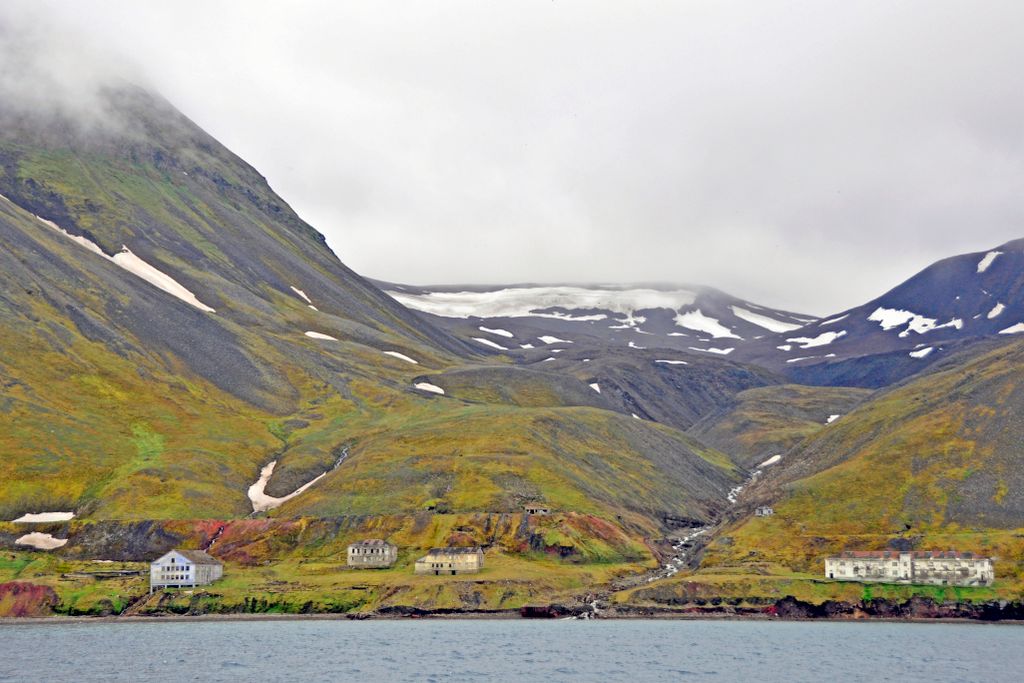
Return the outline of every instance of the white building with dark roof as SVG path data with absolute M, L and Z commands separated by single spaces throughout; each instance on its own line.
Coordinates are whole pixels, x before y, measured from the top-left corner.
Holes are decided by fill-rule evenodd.
M 947 551 L 892 551 L 846 551 L 825 560 L 825 576 L 830 579 L 848 581 L 967 586 L 990 586 L 994 580 L 994 564 L 991 558 L 979 556 L 969 552 Z
M 192 587 L 209 584 L 223 577 L 223 563 L 201 550 L 175 550 L 170 551 L 150 564 L 150 592 L 157 588 L 170 587 Z

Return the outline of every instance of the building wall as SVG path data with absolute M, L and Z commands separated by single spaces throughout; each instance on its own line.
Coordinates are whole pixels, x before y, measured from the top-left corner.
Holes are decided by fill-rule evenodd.
M 415 568 L 415 574 L 449 574 L 474 573 L 479 571 L 483 566 L 483 553 L 443 553 L 441 554 L 431 554 L 416 561 Z
M 392 565 L 397 559 L 397 547 L 392 545 L 365 547 L 354 545 L 348 547 L 347 565 L 357 567 L 384 567 Z
M 203 564 L 197 565 L 181 556 L 174 556 L 174 563 L 168 558 L 160 562 L 150 563 L 150 581 L 151 587 L 178 587 L 204 585 L 217 580 L 223 576 L 223 566 L 218 564 L 212 565 Z
M 876 581 L 940 585 L 983 586 L 991 585 L 994 580 L 994 568 L 991 559 L 987 558 L 915 558 L 909 553 L 901 553 L 897 558 L 826 558 L 825 576 L 834 580 Z

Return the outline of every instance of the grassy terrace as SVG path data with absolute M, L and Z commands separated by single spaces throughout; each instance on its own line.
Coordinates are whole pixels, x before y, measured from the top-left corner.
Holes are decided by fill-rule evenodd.
M 575 603 L 596 587 L 624 574 L 639 572 L 650 567 L 639 563 L 572 564 L 537 553 L 521 555 L 489 550 L 481 573 L 455 576 L 414 576 L 412 567 L 419 552 L 403 552 L 393 569 L 356 570 L 346 567 L 344 555 L 330 561 L 289 559 L 264 566 L 249 566 L 226 562 L 224 578 L 212 585 L 185 589 L 166 589 L 148 596 L 148 565 L 143 563 L 102 563 L 66 560 L 56 556 L 28 551 L 0 554 L 0 584 L 14 580 L 52 588 L 60 601 L 53 610 L 59 614 L 119 614 L 127 608 L 129 614 L 178 613 L 247 613 L 366 612 L 388 607 L 414 607 L 422 609 L 513 610 L 527 604 L 555 602 Z M 104 580 L 62 576 L 69 573 L 102 571 L 109 569 L 137 569 L 147 572 L 139 576 Z M 11 612 L 5 609 L 4 598 L 0 595 L 0 615 Z

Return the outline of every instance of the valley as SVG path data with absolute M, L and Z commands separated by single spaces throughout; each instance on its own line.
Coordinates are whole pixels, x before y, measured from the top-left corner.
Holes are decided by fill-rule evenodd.
M 939 606 L 1020 603 L 1024 580 L 1024 483 L 1020 464 L 1024 304 L 1024 240 L 943 260 L 860 307 L 819 317 L 771 308 L 705 286 L 542 284 L 422 287 L 368 280 L 349 269 L 256 171 L 156 94 L 130 85 L 102 93 L 110 119 L 94 128 L 60 115 L 33 116 L 0 102 L 0 505 L 0 616 L 241 613 L 512 614 L 524 607 L 557 605 L 567 614 L 620 614 L 764 611 L 842 602 L 841 614 L 915 600 Z M 824 556 L 851 549 L 955 549 L 997 557 L 993 587 L 872 586 L 823 580 Z M 174 547 L 206 550 L 226 564 L 224 580 L 195 590 L 148 593 L 144 575 L 89 578 L 97 567 L 144 571 L 147 562 Z M 434 546 L 482 546 L 487 565 L 473 577 L 415 576 L 412 562 Z M 367 537 L 392 539 L 400 559 L 389 569 L 357 571 L 344 567 L 346 545 Z M 527 515 L 526 505 L 549 506 L 551 515 Z

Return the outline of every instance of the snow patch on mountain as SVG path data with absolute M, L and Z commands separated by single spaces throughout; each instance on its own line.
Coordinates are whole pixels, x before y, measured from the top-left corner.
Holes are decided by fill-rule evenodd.
M 122 246 L 122 251 L 114 255 L 111 260 L 121 267 L 162 290 L 203 311 L 213 313 L 215 310 L 199 301 L 194 294 L 171 277 L 143 260 L 130 251 L 127 246 Z
M 313 331 L 305 331 L 305 336 L 315 339 L 323 340 L 338 341 L 338 339 L 332 336 L 325 334 Z
M 544 335 L 537 338 L 545 344 L 568 343 L 575 343 L 569 340 L 564 340 L 552 335 Z
M 836 353 L 828 353 L 830 354 L 799 357 L 786 360 L 786 363 L 794 363 L 809 360 L 821 358 L 832 358 L 836 357 Z
M 682 360 L 676 360 L 658 359 L 653 362 L 671 365 L 687 365 L 689 362 Z
M 305 292 L 301 290 L 294 286 L 289 287 L 308 304 L 312 305 L 312 301 L 310 299 L 305 293 Z
M 43 512 L 39 513 L 27 513 L 12 521 L 15 523 L 42 523 L 68 521 L 74 518 L 74 512 Z
M 998 316 L 1002 313 L 1005 308 L 1005 305 L 997 302 L 997 304 L 988 312 L 987 317 L 988 319 L 992 319 Z
M 509 349 L 488 339 L 484 338 L 476 337 L 472 337 L 473 340 L 481 344 L 495 349 L 504 351 Z
M 758 465 L 757 467 L 760 468 L 772 465 L 776 463 L 781 460 L 782 457 L 779 453 L 770 457 L 766 460 Z
M 594 382 L 596 383 L 590 383 L 589 386 L 592 389 L 596 392 L 600 394 L 601 393 L 601 389 L 599 383 Z
M 691 349 L 689 350 L 699 351 L 717 354 L 722 355 L 727 355 L 733 351 L 734 351 L 734 347 L 724 348 L 720 348 L 712 347 L 706 348 L 692 347 L 692 346 L 687 348 Z
M 804 326 L 801 324 L 780 321 L 770 317 L 750 311 L 738 306 L 732 305 L 730 307 L 736 317 L 774 332 L 780 333 L 794 330 Z
M 689 311 L 685 313 L 680 313 L 675 316 L 675 322 L 677 326 L 706 333 L 715 338 L 726 338 L 743 339 L 723 325 L 716 319 L 706 315 L 698 308 L 693 311 Z
M 247 494 L 251 502 L 254 513 L 263 512 L 278 507 L 285 502 L 299 495 L 328 473 L 324 472 L 289 494 L 280 498 L 271 496 L 265 493 L 265 488 L 270 479 L 276 466 L 277 461 L 275 459 L 262 468 L 258 480 L 248 488 Z
M 68 539 L 59 539 L 48 533 L 36 532 L 23 535 L 15 540 L 15 545 L 23 545 L 35 548 L 39 550 L 53 550 L 62 547 L 68 543 Z
M 843 315 L 826 320 L 818 323 L 818 326 L 824 326 L 833 324 L 841 321 L 849 317 L 849 313 Z
M 879 323 L 883 330 L 887 331 L 907 324 L 907 328 L 898 334 L 902 338 L 907 337 L 911 331 L 922 334 L 935 330 L 950 327 L 961 330 L 964 322 L 958 318 L 952 318 L 949 322 L 939 325 L 937 319 L 930 318 L 905 310 L 879 307 L 868 316 L 867 320 Z
M 129 250 L 127 246 L 122 245 L 122 251 L 112 257 L 105 254 L 100 247 L 86 237 L 73 235 L 62 228 L 54 222 L 32 214 L 40 222 L 82 247 L 114 263 L 123 269 L 146 281 L 169 294 L 205 312 L 216 313 L 215 309 L 204 304 L 190 291 L 169 275 L 161 271 L 137 256 Z M 2 197 L 6 201 L 13 204 L 8 198 Z
M 1003 252 L 997 251 L 990 251 L 977 263 L 977 273 L 984 273 L 990 267 L 997 257 L 1003 254 Z
M 908 356 L 915 358 L 921 359 L 926 357 L 935 349 L 929 346 L 924 348 L 909 352 Z
M 499 328 L 490 328 L 483 326 L 479 326 L 478 329 L 484 332 L 508 338 L 513 338 L 514 334 L 510 331 Z
M 824 332 L 814 337 L 801 337 L 789 338 L 785 341 L 797 344 L 802 349 L 806 349 L 826 345 L 847 334 L 846 330 L 842 330 L 837 332 L 833 331 Z M 782 349 L 787 351 L 790 349 Z
M 418 382 L 414 384 L 414 388 L 419 390 L 437 394 L 444 395 L 445 393 L 444 389 L 434 384 L 426 382 Z
M 675 310 L 692 304 L 696 298 L 695 292 L 684 289 L 666 291 L 644 288 L 618 288 L 603 286 L 590 288 L 577 286 L 539 286 L 535 287 L 515 287 L 483 292 L 432 292 L 416 294 L 392 290 L 387 293 L 408 307 L 436 315 L 455 318 L 542 317 L 570 320 L 600 320 L 608 317 L 603 314 L 584 314 L 577 316 L 565 311 L 603 309 L 624 316 L 639 310 L 663 308 Z
M 393 351 L 383 351 L 384 355 L 387 355 L 404 361 L 413 364 L 417 364 L 419 362 L 406 355 L 399 352 Z
M 1024 323 L 1017 323 L 1017 324 L 999 331 L 999 334 L 1013 334 L 1024 333 Z

